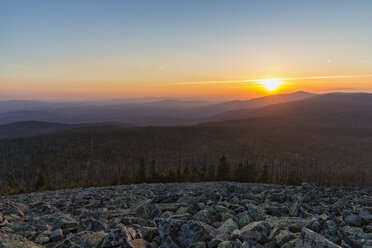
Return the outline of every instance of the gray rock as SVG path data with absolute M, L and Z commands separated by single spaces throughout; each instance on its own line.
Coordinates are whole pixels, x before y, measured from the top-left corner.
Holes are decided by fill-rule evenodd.
M 299 201 L 296 201 L 289 210 L 289 216 L 294 217 L 298 217 L 300 213 L 301 206 Z
M 265 247 L 256 242 L 252 241 L 244 241 L 242 244 L 241 248 L 263 248 Z
M 136 216 L 143 218 L 150 218 L 151 214 L 151 200 L 144 200 L 135 204 L 131 209 L 135 214 L 136 212 Z
M 217 247 L 218 248 L 238 248 L 237 244 L 233 243 L 235 242 L 229 241 L 224 241 L 220 243 L 219 244 Z
M 141 227 L 141 232 L 144 239 L 148 241 L 151 241 L 159 234 L 157 228 L 155 227 L 150 227 L 145 226 Z
M 59 228 L 51 232 L 50 236 L 50 240 L 53 241 L 58 241 L 62 239 L 63 239 L 63 233 L 61 228 Z
M 201 221 L 206 223 L 210 225 L 216 221 L 216 220 L 212 212 L 207 210 L 200 210 L 200 211 L 196 213 L 193 217 L 194 220 Z
M 106 230 L 107 226 L 108 225 L 106 225 L 100 221 L 95 219 L 89 218 L 90 219 L 86 219 L 80 220 L 78 227 L 78 231 L 80 232 L 85 231 L 90 231 L 97 232 Z
M 249 215 L 247 211 L 244 212 L 237 215 L 237 221 L 239 228 L 241 228 L 253 222 L 254 220 L 255 222 L 254 218 L 251 217 L 251 215 Z
M 228 235 L 232 233 L 233 231 L 238 229 L 238 227 L 236 223 L 230 218 L 228 219 L 224 222 L 222 224 L 218 229 L 222 234 Z
M 300 235 L 295 244 L 295 248 L 341 248 L 343 247 L 337 245 L 326 239 L 326 238 L 319 234 L 309 229 L 305 228 L 304 227 Z
M 266 235 L 268 235 L 270 233 L 271 229 L 270 225 L 265 221 L 259 221 L 251 223 L 250 224 L 246 226 L 241 229 L 241 232 L 252 231 L 260 232 Z
M 206 244 L 204 243 L 206 242 L 197 242 L 188 247 L 189 248 L 207 248 Z
M 111 230 L 107 236 L 103 239 L 102 243 L 101 248 L 117 247 L 128 248 L 132 246 L 128 242 L 132 240 L 135 239 L 136 233 L 134 229 L 125 227 L 121 227 L 123 228 L 119 228 Z
M 223 242 L 223 241 L 225 241 L 220 238 L 215 238 L 213 239 L 207 243 L 208 248 L 216 248 L 219 244 Z
M 103 232 L 104 231 L 98 232 L 93 232 L 85 231 L 76 234 L 72 236 L 68 237 L 58 244 L 57 244 L 55 248 L 69 248 L 74 247 L 78 248 L 82 247 L 87 248 L 96 248 L 101 247 L 101 244 L 103 240 L 108 234 Z
M 229 240 L 238 240 L 236 239 L 241 240 L 243 239 L 241 235 L 241 231 L 237 229 L 233 231 L 229 236 Z
M 229 202 L 233 204 L 239 204 L 239 198 L 237 196 L 233 196 L 232 199 L 231 197 Z
M 322 215 L 315 217 L 311 218 L 305 226 L 307 228 L 311 230 L 316 232 L 320 232 L 322 230 L 327 228 L 327 222 L 328 216 L 324 215 Z
M 41 248 L 44 246 L 38 245 L 36 244 L 19 235 L 9 233 L 1 229 L 0 230 L 0 247 L 3 248 L 13 248 L 18 247 L 37 248 Z
M 296 239 L 296 235 L 286 230 L 282 230 L 275 238 L 275 241 L 277 245 L 281 247 L 286 243 L 292 240 Z
M 217 232 L 214 228 L 202 222 L 195 221 L 193 220 L 189 221 L 185 221 L 175 220 L 168 218 L 156 218 L 155 221 L 161 238 L 165 245 L 171 247 L 187 247 L 198 241 L 202 241 L 206 242 L 209 241 L 216 236 Z
M 367 225 L 372 224 L 372 214 L 364 208 L 360 208 L 358 211 L 358 215 L 362 220 L 364 225 Z
M 281 248 L 295 248 L 296 244 L 296 240 L 295 239 L 288 242 L 281 246 Z
M 345 218 L 345 222 L 349 224 L 350 225 L 358 227 L 362 226 L 362 218 L 356 215 L 350 215 L 346 217 Z
M 305 190 L 311 190 L 312 188 L 312 186 L 305 182 L 302 183 L 302 188 Z

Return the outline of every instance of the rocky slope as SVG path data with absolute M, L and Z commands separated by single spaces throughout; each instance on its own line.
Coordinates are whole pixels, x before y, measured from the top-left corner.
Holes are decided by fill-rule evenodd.
M 314 187 L 304 184 L 300 187 L 256 184 L 244 184 L 224 182 L 210 182 L 210 183 L 130 185 L 96 188 L 64 190 L 50 192 L 26 194 L 0 198 L 0 247 L 104 247 L 213 247 L 224 248 L 243 247 L 359 247 L 363 248 L 372 247 L 372 188 L 324 188 Z

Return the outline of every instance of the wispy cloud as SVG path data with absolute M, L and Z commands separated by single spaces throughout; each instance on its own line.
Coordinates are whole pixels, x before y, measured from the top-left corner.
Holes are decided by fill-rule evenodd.
M 337 79 L 358 78 L 363 78 L 372 77 L 372 74 L 356 74 L 352 75 L 330 75 L 316 76 L 298 77 L 276 78 L 274 79 L 286 81 L 301 80 L 307 80 L 328 79 Z M 195 85 L 216 84 L 220 84 L 233 83 L 237 84 L 254 83 L 258 83 L 262 80 L 268 78 L 262 78 L 258 79 L 253 79 L 231 80 L 227 80 L 205 81 L 196 81 L 182 82 L 170 83 L 170 85 Z

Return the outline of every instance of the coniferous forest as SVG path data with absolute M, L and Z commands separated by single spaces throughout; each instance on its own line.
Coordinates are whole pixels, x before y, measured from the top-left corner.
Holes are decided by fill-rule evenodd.
M 25 138 L 7 139 L 0 140 L 0 187 L 2 194 L 8 194 L 51 189 L 139 183 L 176 182 L 221 181 L 255 182 L 285 184 L 298 184 L 305 181 L 312 184 L 321 185 L 365 186 L 370 184 L 372 153 L 372 140 L 368 138 L 371 134 L 371 130 L 346 127 L 342 128 L 335 128 L 320 124 L 305 127 L 297 124 L 282 126 L 279 121 L 259 119 L 177 127 L 139 127 L 127 128 L 109 125 L 76 128 L 71 130 Z

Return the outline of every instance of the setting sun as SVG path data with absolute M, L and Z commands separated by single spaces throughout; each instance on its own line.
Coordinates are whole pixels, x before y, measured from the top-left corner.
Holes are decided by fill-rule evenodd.
M 268 91 L 272 92 L 278 89 L 283 85 L 283 81 L 281 81 L 277 79 L 264 79 L 259 81 L 262 86 L 263 87 Z

